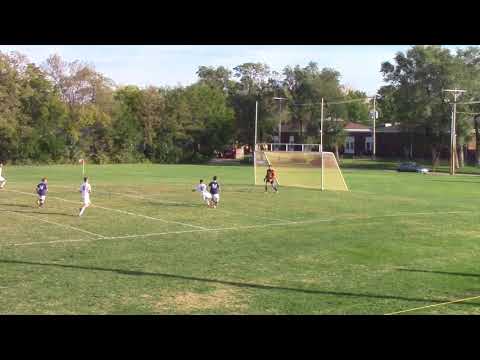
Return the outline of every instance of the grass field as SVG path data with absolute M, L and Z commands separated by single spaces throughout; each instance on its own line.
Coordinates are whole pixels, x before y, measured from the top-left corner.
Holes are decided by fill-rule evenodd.
M 296 188 L 282 188 L 279 194 L 263 193 L 262 187 L 252 187 L 252 168 L 245 166 L 144 165 L 87 166 L 93 189 L 93 205 L 82 218 L 78 218 L 80 174 L 80 166 L 7 167 L 4 174 L 9 181 L 5 190 L 0 192 L 0 314 L 387 314 L 419 308 L 401 314 L 480 314 L 480 266 L 477 259 L 480 248 L 479 216 L 480 177 L 468 176 L 425 175 L 376 170 L 344 169 L 344 175 L 351 192 L 326 192 Z M 191 190 L 199 178 L 209 179 L 216 174 L 223 189 L 220 208 L 208 210 Z M 45 209 L 36 209 L 33 189 L 42 176 L 48 176 L 50 190 Z M 450 304 L 443 303 L 473 297 L 473 299 Z

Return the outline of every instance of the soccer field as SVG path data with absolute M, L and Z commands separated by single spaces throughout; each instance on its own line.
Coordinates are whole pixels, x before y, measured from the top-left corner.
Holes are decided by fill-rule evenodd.
M 79 219 L 81 171 L 79 166 L 7 167 L 4 174 L 8 181 L 6 189 L 0 192 L 0 314 L 393 314 L 480 314 L 479 218 L 480 177 L 468 176 L 424 175 L 389 171 L 349 169 L 342 171 L 351 192 L 333 192 L 281 187 L 278 194 L 264 193 L 261 186 L 253 187 L 253 168 L 244 166 L 148 165 L 89 165 L 87 170 L 92 186 L 92 206 Z M 216 174 L 222 187 L 220 207 L 209 210 L 192 189 L 200 178 L 209 181 Z M 49 178 L 49 192 L 45 208 L 37 209 L 34 188 L 43 175 Z

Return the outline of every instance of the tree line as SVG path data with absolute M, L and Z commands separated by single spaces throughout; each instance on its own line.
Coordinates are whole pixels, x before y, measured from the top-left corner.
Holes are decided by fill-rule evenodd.
M 259 101 L 259 140 L 273 143 L 279 121 L 298 131 L 295 142 L 318 143 L 320 135 L 320 101 L 322 97 L 331 101 L 364 99 L 368 94 L 358 90 L 346 91 L 340 82 L 341 74 L 333 68 L 319 68 L 317 63 L 311 62 L 305 66 L 287 66 L 279 73 L 262 63 L 245 63 L 230 69 L 223 67 L 200 66 L 196 73 L 198 80 L 190 86 L 158 87 L 118 86 L 88 63 L 80 61 L 67 62 L 58 55 L 52 55 L 41 64 L 36 64 L 20 53 L 0 53 L 0 161 L 15 163 L 68 163 L 84 158 L 96 163 L 123 163 L 149 161 L 163 163 L 202 162 L 234 144 L 252 145 L 254 134 L 255 101 Z M 468 90 L 465 99 L 478 99 L 480 76 L 480 50 L 472 47 L 452 53 L 441 46 L 414 46 L 404 53 L 398 53 L 393 62 L 382 63 L 380 69 L 386 83 L 378 92 L 379 122 L 398 122 L 405 131 L 424 131 L 428 136 L 433 161 L 437 161 L 442 149 L 449 145 L 450 104 L 446 103 L 443 89 L 458 87 Z M 326 147 L 338 153 L 345 140 L 344 126 L 348 120 L 370 125 L 371 104 L 363 100 L 334 105 L 327 102 L 325 109 L 324 140 Z M 463 106 L 458 118 L 458 155 L 463 160 L 463 150 L 472 136 L 472 129 L 477 129 L 476 138 L 479 143 L 477 118 L 467 114 L 477 111 L 474 104 Z M 275 97 L 284 98 L 288 101 L 276 101 Z
M 438 163 L 442 152 L 446 154 L 450 147 L 450 133 L 453 97 L 443 90 L 459 88 L 467 91 L 457 102 L 462 103 L 474 102 L 480 100 L 480 49 L 476 47 L 469 47 L 465 49 L 457 49 L 456 53 L 452 53 L 449 49 L 438 46 L 413 46 L 404 53 L 400 52 L 396 54 L 393 62 L 384 62 L 381 66 L 381 71 L 387 84 L 379 89 L 379 106 L 381 110 L 381 121 L 386 122 L 398 122 L 403 130 L 407 133 L 424 134 L 424 138 L 431 150 L 431 158 L 435 167 Z M 456 166 L 464 166 L 464 156 L 468 142 L 475 138 L 476 146 L 476 158 L 475 163 L 479 165 L 480 153 L 479 115 L 480 111 L 479 104 L 459 104 L 457 108 L 457 127 L 455 131 L 457 138 L 457 148 L 454 153 Z
M 0 161 L 16 163 L 69 163 L 84 158 L 96 163 L 114 163 L 147 161 L 165 163 L 200 162 L 210 159 L 215 153 L 236 144 L 253 145 L 255 102 L 259 101 L 260 117 L 259 131 L 261 140 L 271 141 L 276 130 L 276 123 L 282 118 L 300 129 L 300 141 L 318 142 L 319 107 L 294 108 L 288 104 L 295 102 L 316 102 L 321 97 L 344 97 L 340 83 L 340 73 L 332 69 L 319 69 L 317 64 L 311 63 L 304 67 L 286 67 L 282 74 L 272 71 L 268 65 L 260 63 L 246 63 L 233 68 L 200 66 L 197 71 L 198 81 L 189 86 L 161 87 L 115 86 L 114 82 L 95 70 L 93 66 L 81 61 L 67 62 L 57 55 L 53 55 L 40 65 L 30 62 L 26 56 L 16 52 L 7 54 L 0 52 Z M 333 109 L 330 113 L 360 121 L 367 119 L 368 108 L 354 105 L 347 108 Z M 285 97 L 291 100 L 281 111 L 274 97 Z M 364 93 L 353 90 L 348 97 L 363 97 Z M 339 130 L 332 126 L 332 140 Z

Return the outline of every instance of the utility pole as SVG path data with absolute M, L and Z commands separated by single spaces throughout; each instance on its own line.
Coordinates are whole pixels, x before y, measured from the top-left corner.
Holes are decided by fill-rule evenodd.
M 282 115 L 281 111 L 282 109 L 281 105 L 283 100 L 288 100 L 287 98 L 277 97 L 272 98 L 279 101 L 279 111 L 280 115 L 279 119 L 278 130 L 279 137 L 278 142 L 279 144 L 282 143 L 281 136 L 281 129 Z
M 324 110 L 324 99 L 322 96 L 321 103 L 321 112 L 320 131 L 320 141 L 321 161 L 321 189 L 323 192 L 324 188 L 324 172 L 323 153 L 323 130 Z
M 255 186 L 257 182 L 256 179 L 256 161 L 257 141 L 257 133 L 258 113 L 258 101 L 256 101 L 255 104 L 255 120 L 254 139 L 253 157 L 254 173 L 254 184 Z
M 450 172 L 451 175 L 455 175 L 455 166 L 456 138 L 456 112 L 457 100 L 460 95 L 466 92 L 466 90 L 461 90 L 454 88 L 456 89 L 447 89 L 442 91 L 447 92 L 453 93 L 454 100 L 451 118 L 451 131 L 450 129 L 451 137 L 451 151 Z
M 376 94 L 373 98 L 373 134 L 372 138 L 373 144 L 373 159 L 375 159 L 376 155 L 376 119 L 377 115 L 376 108 Z

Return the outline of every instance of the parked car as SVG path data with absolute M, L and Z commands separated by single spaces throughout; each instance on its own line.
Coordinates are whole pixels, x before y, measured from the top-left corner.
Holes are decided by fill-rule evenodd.
M 235 148 L 231 148 L 226 150 L 222 153 L 222 157 L 228 159 L 235 159 L 236 157 L 236 150 Z
M 407 162 L 405 163 L 401 163 L 397 169 L 397 171 L 402 172 L 409 172 L 428 173 L 429 171 L 429 169 L 423 166 L 419 165 L 418 165 L 414 162 Z

